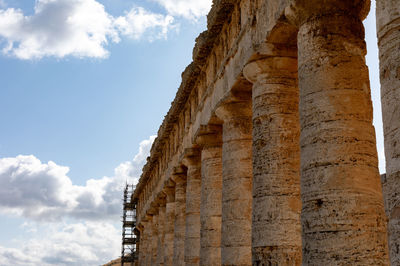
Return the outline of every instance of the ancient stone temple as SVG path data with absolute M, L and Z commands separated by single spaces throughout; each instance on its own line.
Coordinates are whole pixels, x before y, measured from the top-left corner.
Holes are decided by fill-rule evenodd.
M 193 53 L 193 61 L 182 74 L 182 83 L 159 131 L 133 197 L 137 205 L 138 265 L 382 265 L 400 265 L 400 0 L 377 0 L 377 23 L 381 68 L 382 98 L 387 168 L 383 189 L 379 173 L 368 70 L 365 60 L 366 48 L 363 22 L 370 10 L 370 0 L 215 0 L 208 16 L 208 29 L 198 37 Z

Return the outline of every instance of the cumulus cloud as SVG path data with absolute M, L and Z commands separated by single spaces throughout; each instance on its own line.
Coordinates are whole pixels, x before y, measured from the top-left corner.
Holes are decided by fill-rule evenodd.
M 0 159 L 0 214 L 0 220 L 10 214 L 22 216 L 25 221 L 19 228 L 22 237 L 11 240 L 17 248 L 0 246 L 0 265 L 27 266 L 70 265 L 68 266 L 97 265 L 103 264 L 119 256 L 121 235 L 120 224 L 122 190 L 126 182 L 136 184 L 150 151 L 155 135 L 140 143 L 138 152 L 131 161 L 124 162 L 115 168 L 113 177 L 106 177 L 88 180 L 84 186 L 75 186 L 68 176 L 69 167 L 60 166 L 53 162 L 44 163 L 34 156 L 21 156 Z
M 38 227 L 39 233 L 29 240 L 20 239 L 15 241 L 19 248 L 9 248 L 0 246 L 0 265 L 30 266 L 43 265 L 43 266 L 52 265 L 97 265 L 105 263 L 114 258 L 118 257 L 120 248 L 120 241 L 121 233 L 112 224 L 104 222 L 83 222 L 85 223 L 60 224 L 34 225 L 34 227 Z
M 183 17 L 187 19 L 195 20 L 207 14 L 210 9 L 212 4 L 212 0 L 154 0 L 166 9 L 169 14 L 173 16 L 179 16 Z
M 101 58 L 107 57 L 109 52 L 104 48 L 111 42 L 118 43 L 121 35 L 139 39 L 145 36 L 150 40 L 165 37 L 174 20 L 171 16 L 152 13 L 141 8 L 135 7 L 124 15 L 116 18 L 107 13 L 103 5 L 95 0 L 36 0 L 34 14 L 30 16 L 25 16 L 22 10 L 12 8 L 0 9 L 0 37 L 3 41 L 2 50 L 3 54 L 14 56 L 20 59 L 38 59 L 48 56 L 60 58 L 67 56 Z
M 27 156 L 22 155 L 12 158 L 0 158 L 0 213 L 11 213 L 36 220 L 57 221 L 65 217 L 82 218 L 94 220 L 116 219 L 121 213 L 121 200 L 122 190 L 125 182 L 137 183 L 142 167 L 145 162 L 155 135 L 146 140 L 141 142 L 138 154 L 130 161 L 121 163 L 116 169 L 113 177 L 104 177 L 100 179 L 89 179 L 84 186 L 74 185 L 68 175 L 69 167 L 60 166 L 53 162 L 43 163 L 33 155 Z
M 174 20 L 172 16 L 169 15 L 165 16 L 164 15 L 151 13 L 140 7 L 132 9 L 123 16 L 118 17 L 115 21 L 115 25 L 121 34 L 130 37 L 134 39 L 139 39 L 143 36 L 146 35 L 149 40 L 152 40 L 166 37 L 169 30 Z

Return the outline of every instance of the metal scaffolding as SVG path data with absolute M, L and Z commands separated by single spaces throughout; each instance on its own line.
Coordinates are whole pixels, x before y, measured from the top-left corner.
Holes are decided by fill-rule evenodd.
M 132 196 L 134 188 L 133 185 L 126 184 L 125 190 L 124 191 L 123 202 L 122 239 L 121 265 L 122 266 L 131 265 L 133 266 L 135 261 L 137 260 L 137 249 L 136 251 L 138 240 L 136 226 L 136 202 L 132 200 Z

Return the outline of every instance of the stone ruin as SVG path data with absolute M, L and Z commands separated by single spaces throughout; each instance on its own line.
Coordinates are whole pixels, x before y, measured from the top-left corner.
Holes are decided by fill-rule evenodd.
M 366 49 L 363 22 L 370 10 L 370 0 L 215 0 L 208 16 L 208 30 L 199 35 L 193 53 L 193 61 L 182 74 L 182 81 L 172 105 L 161 126 L 133 197 L 137 205 L 137 222 L 138 240 L 136 246 L 139 265 L 390 265 L 400 265 L 400 0 L 377 0 L 377 26 L 380 54 L 380 68 L 387 174 L 380 179 L 378 164 L 368 68 L 365 61 Z

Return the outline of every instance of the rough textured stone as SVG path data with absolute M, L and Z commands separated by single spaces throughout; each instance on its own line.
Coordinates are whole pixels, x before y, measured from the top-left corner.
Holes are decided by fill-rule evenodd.
M 186 208 L 186 178 L 181 175 L 177 175 L 174 180 L 176 184 L 175 189 L 175 213 L 174 236 L 174 242 L 173 261 L 173 265 L 184 265 L 185 240 Z
M 140 246 L 139 244 L 140 250 L 147 250 L 147 238 L 148 232 L 147 234 L 148 228 L 148 223 L 143 221 L 141 225 L 142 228 L 140 232 Z M 140 252 L 139 255 L 139 265 L 145 265 L 146 261 L 146 252 Z
M 151 256 L 151 260 L 150 265 L 157 265 L 158 248 L 159 240 L 159 232 L 161 228 L 159 226 L 159 217 L 158 212 L 157 214 L 153 216 L 151 228 L 152 229 L 151 236 L 151 249 L 152 251 Z
M 199 265 L 200 259 L 200 211 L 201 179 L 201 164 L 199 151 L 196 149 L 190 149 L 185 152 L 183 163 L 187 168 L 187 176 L 186 199 L 186 221 L 185 244 L 185 265 Z
M 368 73 L 365 62 L 366 46 L 364 40 L 364 30 L 361 20 L 363 5 L 367 5 L 367 1 L 333 1 L 328 5 L 321 6 L 314 1 L 300 2 L 296 7 L 300 27 L 298 37 L 301 138 L 301 182 L 302 204 L 303 262 L 307 265 L 321 265 L 334 263 L 352 265 L 387 265 L 386 225 L 380 180 L 378 169 L 375 134 L 372 124 L 372 109 Z
M 164 250 L 164 265 L 167 266 L 172 266 L 173 257 L 174 239 L 174 232 L 175 210 L 175 187 L 171 187 L 173 188 L 167 188 L 166 187 L 165 192 L 167 196 L 166 208 L 165 225 L 165 229 Z
M 251 101 L 241 101 L 243 102 L 226 103 L 219 107 L 216 112 L 219 118 L 223 120 L 223 148 L 222 160 L 223 164 L 222 179 L 222 222 L 221 251 L 222 265 L 251 265 L 251 224 L 252 202 L 252 155 L 251 148 L 252 142 Z
M 298 101 L 297 70 L 297 52 L 295 48 L 276 45 L 271 45 L 271 53 L 265 54 L 263 58 L 249 63 L 244 70 L 245 77 L 254 84 L 252 94 L 253 100 L 253 206 L 252 229 L 252 247 L 253 265 L 301 265 L 301 230 L 300 213 L 301 209 L 300 188 L 300 165 Z
M 152 233 L 153 235 L 152 221 L 153 223 L 153 217 L 149 217 L 148 226 L 147 230 L 145 231 L 146 233 L 146 245 L 145 249 L 147 252 L 147 254 L 145 256 L 145 261 L 144 265 L 149 266 L 151 266 L 151 262 L 153 257 L 152 251 L 153 241 Z
M 164 265 L 164 250 L 165 228 L 166 206 L 162 204 L 159 208 L 158 221 L 157 226 L 158 231 L 157 248 L 157 254 L 156 265 Z
M 399 1 L 393 0 L 377 0 L 377 8 L 376 12 L 378 41 L 380 57 L 380 72 L 382 107 L 384 133 L 386 165 L 386 183 L 384 191 L 386 213 L 389 219 L 388 229 L 389 231 L 389 244 L 391 265 L 400 265 L 400 5 Z
M 185 265 L 185 256 L 187 264 L 218 265 L 300 265 L 300 259 L 304 265 L 388 265 L 388 255 L 386 220 L 383 207 L 382 190 L 379 179 L 368 75 L 365 60 L 364 30 L 361 22 L 369 12 L 369 0 L 277 0 L 263 1 L 241 0 L 215 0 L 208 18 L 208 29 L 198 37 L 193 53 L 193 61 L 182 74 L 182 81 L 172 105 L 161 126 L 133 196 L 137 203 L 137 223 L 141 233 L 139 265 L 150 265 L 153 254 L 153 234 L 157 233 L 157 250 L 164 255 L 164 265 Z M 398 218 L 399 165 L 397 144 L 399 140 L 398 84 L 400 73 L 398 67 L 399 9 L 397 0 L 378 0 L 378 30 L 381 64 L 382 96 L 384 109 L 385 141 L 388 173 L 385 185 L 386 210 L 390 218 L 391 249 L 393 265 L 398 264 Z M 152 232 L 153 218 L 160 214 L 159 194 L 167 187 L 175 187 L 175 206 L 170 202 L 165 205 L 165 219 L 158 219 L 157 231 Z M 198 142 L 200 131 L 222 126 L 223 135 L 222 149 L 212 145 L 218 137 L 209 137 L 204 143 Z M 188 149 L 201 149 L 202 162 L 192 169 L 186 159 Z M 299 213 L 299 191 L 301 187 L 302 252 L 300 254 Z M 296 53 L 293 47 L 298 47 L 298 64 L 297 73 L 300 91 L 296 87 Z M 175 215 L 173 232 L 168 217 Z M 166 239 L 173 237 L 173 244 L 167 246 Z M 165 232 L 163 247 L 160 251 L 162 239 L 161 231 Z M 157 256 L 156 264 L 163 264 Z
M 196 143 L 202 147 L 201 154 L 201 210 L 200 214 L 201 226 L 201 238 L 200 261 L 200 265 L 221 265 L 221 230 L 222 208 L 222 126 L 204 126 L 196 137 Z

